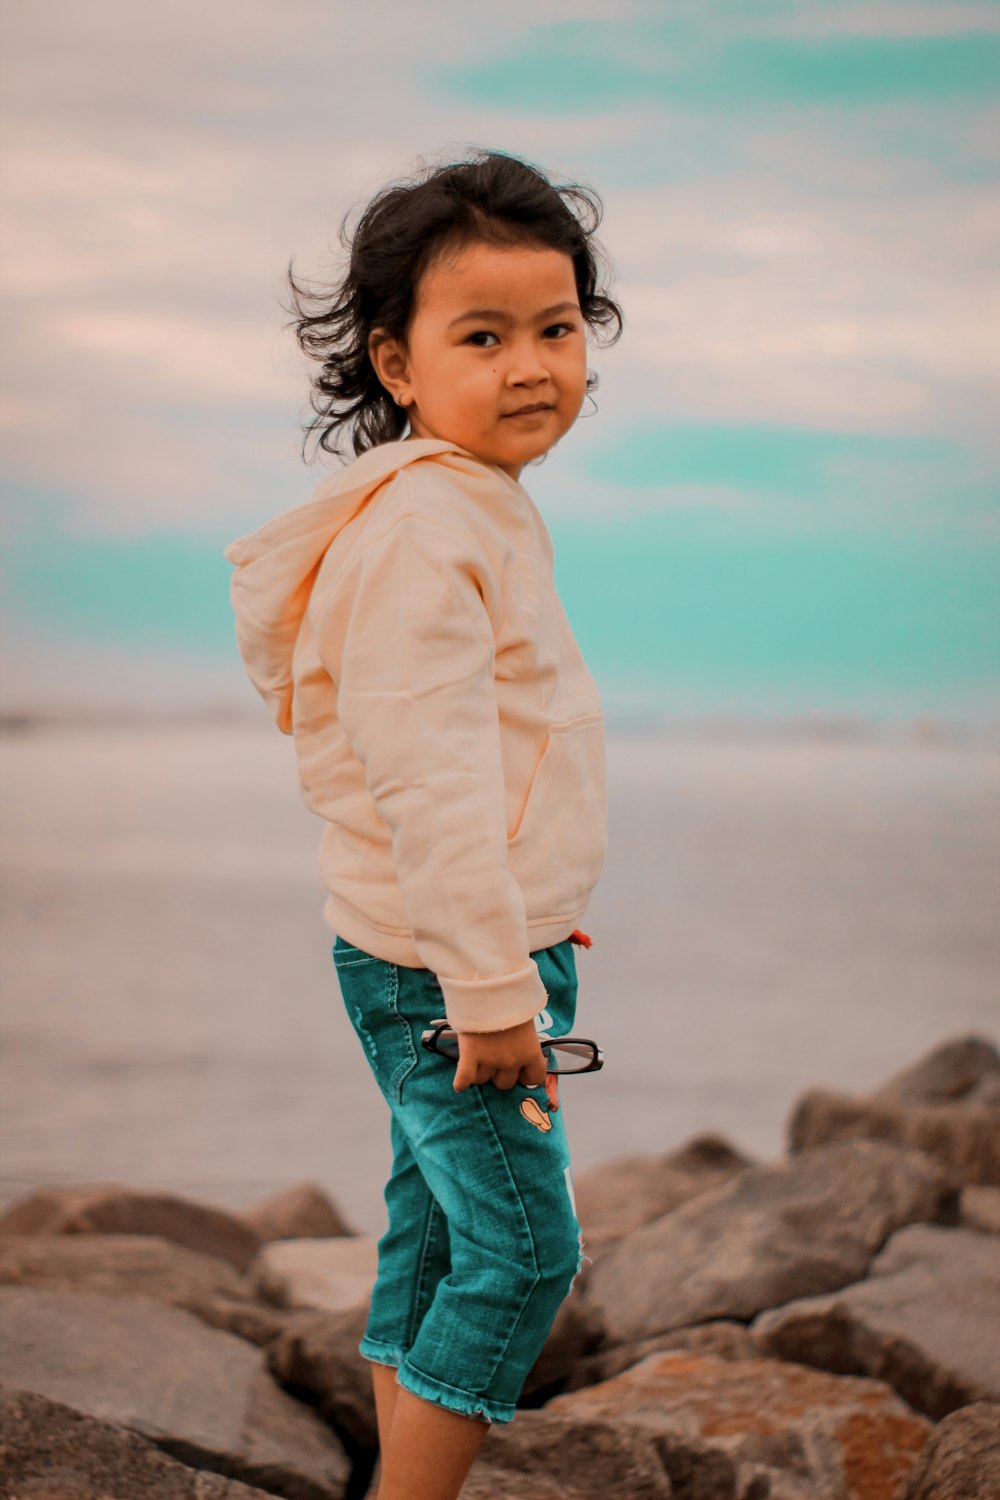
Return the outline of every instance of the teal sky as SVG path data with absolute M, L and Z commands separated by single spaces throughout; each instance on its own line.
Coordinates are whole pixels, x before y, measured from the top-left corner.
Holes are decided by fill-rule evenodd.
M 517 3 L 495 17 L 447 3 L 417 18 L 376 2 L 362 14 L 314 1 L 179 6 L 157 16 L 112 0 L 79 11 L 66 1 L 13 22 L 4 220 L 13 226 L 6 258 L 4 708 L 258 707 L 234 648 L 225 542 L 308 497 L 324 469 L 299 457 L 309 375 L 284 324 L 282 276 L 289 259 L 315 279 L 331 264 L 339 220 L 386 181 L 473 144 L 501 147 L 597 189 L 606 204 L 602 233 L 627 321 L 618 346 L 592 350 L 599 408 L 523 479 L 554 535 L 558 587 L 612 719 L 695 713 L 800 713 L 1000 720 L 1000 518 L 996 429 L 1000 5 L 763 3 L 622 7 Z

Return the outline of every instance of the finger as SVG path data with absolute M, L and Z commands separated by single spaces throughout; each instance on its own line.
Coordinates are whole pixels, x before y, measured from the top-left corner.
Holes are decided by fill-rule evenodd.
M 464 1062 L 460 1059 L 456 1069 L 453 1081 L 453 1089 L 458 1092 L 462 1092 L 474 1082 L 474 1069 L 471 1064 Z
M 554 1073 L 547 1073 L 545 1079 L 546 1091 L 548 1106 L 553 1112 L 558 1110 L 559 1106 L 558 1093 L 558 1075 Z
M 503 1068 L 495 1071 L 493 1075 L 493 1081 L 496 1087 L 505 1091 L 511 1089 L 517 1081 L 519 1070 L 512 1068 Z

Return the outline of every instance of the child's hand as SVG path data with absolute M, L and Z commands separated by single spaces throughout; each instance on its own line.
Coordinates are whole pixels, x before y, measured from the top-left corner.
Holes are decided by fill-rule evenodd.
M 460 1092 L 470 1086 L 492 1081 L 496 1087 L 506 1090 L 518 1083 L 534 1086 L 546 1084 L 550 1108 L 558 1109 L 558 1101 L 554 1089 L 549 1089 L 545 1058 L 533 1019 L 501 1031 L 482 1033 L 458 1032 L 459 1056 L 452 1088 Z

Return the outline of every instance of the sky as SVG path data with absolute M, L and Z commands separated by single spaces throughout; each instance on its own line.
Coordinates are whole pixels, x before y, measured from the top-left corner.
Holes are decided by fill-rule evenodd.
M 601 230 L 626 328 L 614 348 L 591 347 L 597 405 L 523 481 L 553 534 L 557 586 L 612 723 L 701 715 L 800 715 L 1000 723 L 1000 528 L 997 399 L 1000 334 L 1000 4 L 917 0 L 681 0 L 647 4 L 513 0 L 502 7 L 297 0 L 176 0 L 160 8 L 118 0 L 8 7 L 0 78 L 3 348 L 3 712 L 241 711 L 266 717 L 236 653 L 225 543 L 306 499 L 335 461 L 303 443 L 311 373 L 288 325 L 286 273 L 329 285 L 342 262 L 338 231 L 382 185 L 483 145 L 509 151 L 601 195 Z

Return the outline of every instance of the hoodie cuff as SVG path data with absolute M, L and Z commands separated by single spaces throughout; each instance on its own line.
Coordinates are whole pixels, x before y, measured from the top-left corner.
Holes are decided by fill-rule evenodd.
M 441 975 L 437 976 L 444 997 L 447 1020 L 457 1030 L 468 1032 L 486 1032 L 507 1029 L 531 1019 L 545 1008 L 549 997 L 533 958 L 524 968 L 506 976 L 473 980 L 454 980 Z

